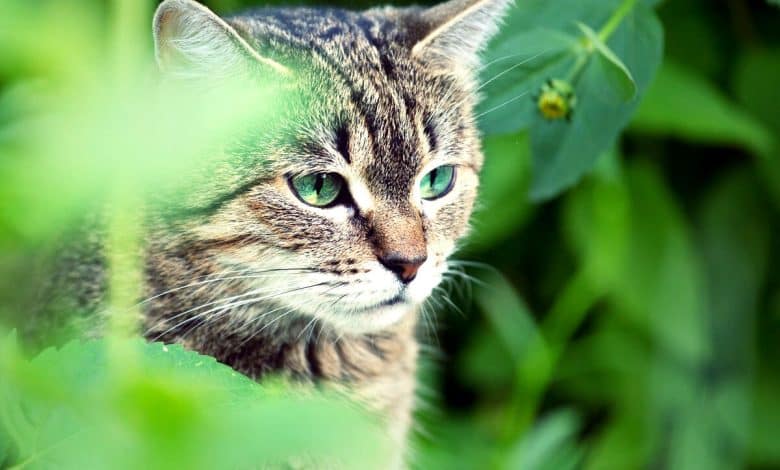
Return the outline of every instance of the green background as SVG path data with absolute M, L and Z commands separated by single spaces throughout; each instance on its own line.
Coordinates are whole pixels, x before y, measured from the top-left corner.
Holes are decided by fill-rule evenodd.
M 625 2 L 608 0 L 519 0 L 487 52 L 485 63 L 512 53 L 523 59 L 545 54 L 509 70 L 518 60 L 492 62 L 480 72 L 485 99 L 479 110 L 486 157 L 480 200 L 469 239 L 456 256 L 446 298 L 434 297 L 424 321 L 420 402 L 412 458 L 414 468 L 671 468 L 780 468 L 780 270 L 780 74 L 780 8 L 759 0 L 680 0 Z M 182 127 L 158 116 L 149 123 L 148 95 L 136 83 L 150 71 L 152 3 L 80 1 L 29 2 L 6 0 L 0 9 L 0 313 L 8 331 L 26 317 L 40 274 L 34 262 L 85 209 L 110 197 L 119 207 L 136 208 L 132 187 L 158 183 L 147 175 L 177 168 L 152 158 L 173 149 L 185 156 L 173 134 Z M 159 350 L 123 340 L 67 348 L 30 362 L 19 353 L 11 336 L 0 344 L 0 465 L 133 468 L 139 466 L 210 468 L 220 462 L 249 467 L 264 457 L 280 458 L 303 449 L 315 455 L 334 448 L 348 466 L 364 469 L 381 451 L 367 452 L 371 424 L 339 404 L 306 407 L 269 388 L 258 390 L 209 361 L 176 350 L 172 365 L 159 358 Z M 597 31 L 628 2 L 632 9 L 605 42 L 625 66 L 628 76 L 597 52 L 572 80 L 579 100 L 571 121 L 546 122 L 536 111 L 534 97 L 547 78 L 566 78 L 575 63 L 583 35 L 577 20 Z M 113 220 L 114 239 L 133 247 L 132 218 Z M 221 14 L 254 4 L 242 0 L 204 2 Z M 333 2 L 352 9 L 375 5 L 367 2 Z M 200 359 L 210 372 L 193 373 Z M 195 139 L 189 150 L 208 142 Z

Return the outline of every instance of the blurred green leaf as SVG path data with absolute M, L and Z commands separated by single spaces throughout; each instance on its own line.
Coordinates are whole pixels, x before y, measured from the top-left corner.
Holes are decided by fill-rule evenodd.
M 613 151 L 601 158 L 591 177 L 567 197 L 564 213 L 564 231 L 568 241 L 576 253 L 580 256 L 581 262 L 591 280 L 598 285 L 606 286 L 613 285 L 622 275 L 622 267 L 626 254 L 630 224 L 630 211 L 628 193 L 623 177 L 619 159 Z
M 658 11 L 665 30 L 666 37 L 665 46 L 665 60 L 684 64 L 697 74 L 712 80 L 722 76 L 732 57 L 726 50 L 738 41 L 733 34 L 728 34 L 728 28 L 721 15 L 724 11 L 713 10 L 710 3 L 684 0 L 682 1 L 662 1 Z
M 770 371 L 762 371 L 758 376 L 753 391 L 751 417 L 751 431 L 748 443 L 751 460 L 755 465 L 769 468 L 780 465 L 780 448 L 777 444 L 777 431 L 780 427 L 780 403 L 777 399 L 780 388 L 780 381 L 777 376 Z
M 508 454 L 505 467 L 509 469 L 539 470 L 578 469 L 583 453 L 577 449 L 574 441 L 580 425 L 580 421 L 576 414 L 569 410 L 561 410 L 541 419 Z
M 740 55 L 734 71 L 733 84 L 737 101 L 746 109 L 774 130 L 775 140 L 780 128 L 780 114 L 777 109 L 776 103 L 780 102 L 780 88 L 777 83 L 777 78 L 780 74 L 780 49 L 767 50 L 759 49 Z
M 530 156 L 527 133 L 494 135 L 485 138 L 483 144 L 485 156 L 485 163 L 480 175 L 480 190 L 476 209 L 472 221 L 474 227 L 469 237 L 469 247 L 477 250 L 487 248 L 510 235 L 525 223 L 532 213 L 533 208 L 525 196 L 530 182 Z
M 481 282 L 477 286 L 475 290 L 475 298 L 478 305 L 509 354 L 509 358 L 515 363 L 519 361 L 531 343 L 537 339 L 538 334 L 535 322 L 531 313 L 512 285 L 497 272 L 488 272 L 480 278 Z
M 76 83 L 81 80 L 89 81 L 92 74 L 106 70 L 99 70 L 100 56 L 103 51 L 100 10 L 86 2 L 63 2 L 48 0 L 29 2 L 5 0 L 0 5 L 0 72 L 11 74 L 25 73 L 38 75 L 59 83 L 64 82 Z
M 623 270 L 613 294 L 615 300 L 626 308 L 625 312 L 656 335 L 659 345 L 689 361 L 699 361 L 708 351 L 705 336 L 705 326 L 703 281 L 698 258 L 694 250 L 687 225 L 673 197 L 665 186 L 656 169 L 644 165 L 637 165 L 630 168 L 627 174 L 628 180 L 631 221 L 628 252 L 623 260 Z
M 625 399 L 632 401 L 632 409 L 627 412 L 618 408 L 613 411 L 619 417 L 606 423 L 604 431 L 590 446 L 591 451 L 586 459 L 586 463 L 583 468 L 590 470 L 619 470 L 643 467 L 653 460 L 652 451 L 656 443 L 648 431 L 648 426 L 642 413 L 637 413 L 635 409 L 644 407 L 646 397 L 642 395 L 627 396 L 623 395 Z
M 762 156 L 766 156 L 772 146 L 772 136 L 768 130 L 738 106 L 731 102 L 711 84 L 687 70 L 684 66 L 667 61 L 662 68 L 657 79 L 648 92 L 647 96 L 632 122 L 631 129 L 636 132 L 653 135 L 670 135 L 683 139 L 714 144 L 718 143 L 740 145 Z
M 705 336 L 703 284 L 698 264 L 683 217 L 656 171 L 646 166 L 633 166 L 626 173 L 627 193 L 620 182 L 606 180 L 583 187 L 578 196 L 572 198 L 568 211 L 567 232 L 586 266 L 594 266 L 585 272 L 593 277 L 593 282 L 609 287 L 611 297 L 618 302 L 628 319 L 651 330 L 663 346 L 690 360 L 702 357 L 707 350 Z
M 435 437 L 426 439 L 416 446 L 416 457 L 410 468 L 421 470 L 438 469 L 468 469 L 481 468 L 487 466 L 495 452 L 495 441 L 479 429 L 471 419 L 450 418 L 445 423 L 441 424 L 432 432 Z M 443 446 L 441 442 L 445 442 L 448 444 Z
M 515 363 L 507 353 L 506 348 L 499 342 L 495 341 L 495 329 L 479 328 L 461 348 L 458 363 L 458 372 L 464 383 L 479 390 L 483 393 L 493 392 L 499 394 L 505 393 L 514 381 L 516 372 Z M 485 367 L 488 363 L 491 367 Z
M 23 86 L 9 89 L 3 100 L 21 113 L 7 119 L 8 126 L 0 129 L 0 176 L 7 184 L 0 186 L 0 225 L 27 242 L 45 238 L 67 226 L 86 211 L 98 208 L 121 186 L 133 187 L 139 194 L 152 194 L 157 198 L 165 198 L 171 208 L 188 208 L 208 206 L 218 195 L 228 193 L 249 176 L 249 169 L 265 164 L 260 157 L 244 163 L 240 172 L 234 156 L 225 150 L 229 143 L 239 139 L 249 126 L 257 126 L 270 132 L 278 123 L 275 116 L 282 114 L 274 106 L 285 92 L 272 85 L 247 87 L 245 83 L 229 83 L 205 91 L 172 83 L 165 86 L 149 86 L 139 77 L 139 85 L 130 89 L 116 89 L 105 76 L 108 85 L 84 83 L 64 92 L 45 87 Z M 258 134 L 255 145 L 262 145 L 262 136 Z M 186 128 L 188 132 L 185 139 L 180 131 Z
M 310 458 L 324 463 L 335 459 L 350 468 L 364 468 L 384 459 L 379 429 L 371 419 L 345 403 L 321 396 L 302 397 L 291 388 L 267 379 L 262 387 L 209 357 L 184 350 L 181 346 L 167 346 L 134 340 L 128 343 L 113 343 L 110 350 L 104 341 L 73 342 L 59 349 L 49 349 L 28 363 L 17 354 L 3 356 L 0 366 L 0 374 L 4 379 L 2 399 L 2 410 L 16 409 L 22 411 L 14 418 L 3 412 L 2 426 L 14 439 L 19 463 L 26 462 L 37 466 L 67 468 L 134 468 L 151 465 L 156 468 L 186 467 L 195 468 L 235 467 Z M 341 437 L 355 432 L 348 444 Z M 116 357 L 116 351 L 126 351 L 133 354 Z M 124 369 L 113 367 L 113 361 L 120 361 Z M 33 432 L 19 433 L 23 427 Z
M 776 103 L 780 100 L 780 89 L 777 85 L 776 77 L 780 75 L 780 49 L 754 49 L 740 56 L 734 71 L 733 86 L 737 101 L 766 125 L 773 138 L 773 146 L 771 158 L 758 160 L 759 173 L 774 199 L 775 205 L 780 207 L 780 141 L 777 137 L 780 133 L 780 115 L 777 111 Z
M 731 172 L 715 184 L 705 197 L 699 210 L 697 238 L 703 257 L 709 297 L 709 334 L 712 347 L 703 386 L 709 388 L 706 399 L 698 398 L 703 416 L 690 416 L 691 434 L 704 436 L 706 440 L 692 445 L 711 454 L 718 452 L 717 463 L 722 469 L 746 466 L 750 437 L 751 389 L 755 371 L 754 345 L 756 340 L 755 327 L 759 312 L 759 296 L 767 271 L 770 246 L 770 230 L 765 216 L 767 208 L 762 204 L 755 189 L 757 184 L 756 178 L 747 170 Z M 679 449 L 680 454 L 692 454 L 692 449 Z

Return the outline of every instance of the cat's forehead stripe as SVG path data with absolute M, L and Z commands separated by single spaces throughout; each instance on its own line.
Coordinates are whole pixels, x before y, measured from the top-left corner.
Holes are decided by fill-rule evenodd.
M 398 26 L 398 18 L 376 10 L 363 13 L 332 10 L 298 10 L 293 16 L 287 11 L 267 9 L 255 12 L 252 16 L 236 18 L 254 38 L 254 45 L 263 52 L 267 49 L 274 53 L 273 58 L 281 63 L 292 60 L 303 64 L 302 81 L 319 103 L 300 124 L 308 122 L 320 128 L 306 153 L 296 156 L 296 167 L 309 167 L 311 171 L 348 164 L 367 182 L 372 193 L 382 197 L 408 193 L 422 168 L 436 155 L 454 155 L 463 160 L 469 159 L 461 150 L 469 145 L 468 126 L 462 126 L 464 90 L 451 76 L 430 74 L 411 54 L 406 31 Z

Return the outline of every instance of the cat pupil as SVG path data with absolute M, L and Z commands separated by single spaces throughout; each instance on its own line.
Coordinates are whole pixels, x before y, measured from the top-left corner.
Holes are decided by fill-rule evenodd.
M 315 192 L 319 195 L 322 189 L 324 182 L 325 175 L 323 174 L 318 174 L 316 177 L 314 186 Z

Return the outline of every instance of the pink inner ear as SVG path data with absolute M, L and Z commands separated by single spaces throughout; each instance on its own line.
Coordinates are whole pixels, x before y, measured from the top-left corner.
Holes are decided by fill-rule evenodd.
M 172 48 L 167 45 L 171 36 L 170 30 L 172 29 L 170 25 L 172 16 L 174 15 L 174 12 L 167 10 L 160 15 L 159 20 L 157 33 L 158 49 L 158 55 L 161 62 L 165 63 L 171 60 L 171 50 Z
M 186 59 L 178 48 L 172 45 L 171 41 L 182 34 L 182 12 L 172 8 L 166 8 L 158 13 L 156 24 L 156 40 L 158 61 L 161 67 L 169 68 L 171 64 L 186 64 Z
M 158 7 L 154 25 L 157 59 L 162 70 L 169 71 L 184 71 L 187 76 L 196 76 L 213 78 L 228 77 L 243 73 L 249 68 L 263 66 L 277 73 L 291 73 L 286 67 L 270 59 L 260 56 L 228 23 L 204 6 L 191 0 L 167 0 Z

